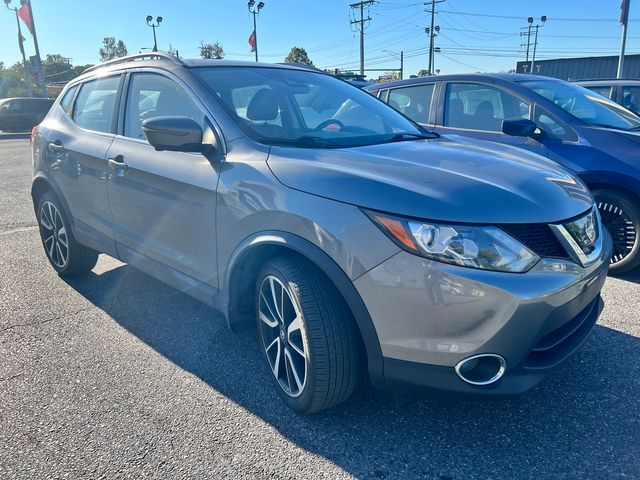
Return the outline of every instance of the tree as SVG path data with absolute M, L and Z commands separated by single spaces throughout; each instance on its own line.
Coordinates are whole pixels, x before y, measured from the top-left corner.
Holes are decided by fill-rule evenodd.
M 313 67 L 313 63 L 310 59 L 305 49 L 301 47 L 294 46 L 284 60 L 285 63 L 296 63 L 309 65 Z
M 390 81 L 398 80 L 400 79 L 399 72 L 393 71 L 387 71 L 382 75 Z
M 109 60 L 127 55 L 128 51 L 124 42 L 120 39 L 116 41 L 115 37 L 104 37 L 103 42 L 103 47 L 99 49 L 99 53 L 101 62 L 104 62 Z
M 428 71 L 424 69 L 422 69 L 417 73 L 418 77 L 424 77 L 428 76 Z
M 4 64 L 0 62 L 0 98 L 7 97 L 17 97 L 28 96 L 28 85 L 24 76 L 24 67 L 20 61 L 8 68 L 6 68 Z
M 48 82 L 58 82 L 69 81 L 77 76 L 76 72 L 70 62 L 70 59 L 58 54 L 47 54 L 43 62 L 43 67 L 45 79 Z
M 207 43 L 201 40 L 199 49 L 201 58 L 206 59 L 223 59 L 225 55 L 223 48 L 217 41 L 214 43 Z

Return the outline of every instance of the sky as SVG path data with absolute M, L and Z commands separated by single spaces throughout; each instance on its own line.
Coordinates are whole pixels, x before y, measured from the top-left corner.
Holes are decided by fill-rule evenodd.
M 436 25 L 440 25 L 440 34 L 435 41 L 442 51 L 436 54 L 435 66 L 442 74 L 482 71 L 507 71 L 525 56 L 520 30 L 527 25 L 527 17 L 547 16 L 548 20 L 539 30 L 537 59 L 619 54 L 621 29 L 619 24 L 620 0 L 537 0 L 533 2 L 518 0 L 446 0 L 437 6 Z M 166 51 L 171 44 L 183 57 L 197 57 L 200 41 L 219 42 L 225 50 L 227 59 L 254 60 L 247 41 L 254 27 L 244 0 L 183 0 L 179 2 L 166 0 L 31 0 L 41 54 L 55 53 L 71 58 L 74 65 L 97 63 L 103 36 L 113 36 L 123 40 L 132 54 L 153 46 L 152 29 L 145 24 L 146 15 L 163 16 L 163 22 L 157 31 L 159 48 Z M 258 18 L 258 38 L 260 61 L 281 62 L 293 46 L 304 47 L 315 65 L 321 68 L 359 69 L 359 34 L 350 23 L 354 13 L 348 5 L 356 0 L 264 0 L 265 6 Z M 430 20 L 423 0 L 379 0 L 367 10 L 371 20 L 365 28 L 365 68 L 376 69 L 399 68 L 399 51 L 405 51 L 405 77 L 427 67 L 428 36 L 424 31 Z M 0 60 L 9 66 L 20 59 L 14 13 L 0 7 Z M 627 54 L 640 53 L 640 0 L 631 0 L 627 47 Z M 23 27 L 28 53 L 33 52 L 33 42 L 27 30 Z M 369 78 L 375 78 L 384 72 L 368 72 Z M 13 6 L 19 5 L 19 0 L 13 0 Z

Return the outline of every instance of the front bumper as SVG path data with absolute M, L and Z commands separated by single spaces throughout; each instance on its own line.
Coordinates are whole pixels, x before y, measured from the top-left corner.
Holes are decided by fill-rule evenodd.
M 524 393 L 543 379 L 548 373 L 561 365 L 586 341 L 603 306 L 599 294 L 606 278 L 611 250 L 611 239 L 605 234 L 602 251 L 598 259 L 586 269 L 568 260 L 544 259 L 525 275 L 477 270 L 439 263 L 401 252 L 357 279 L 355 284 L 372 318 L 382 348 L 385 387 L 392 390 L 406 390 L 425 389 L 485 396 L 509 396 Z M 497 382 L 486 386 L 476 386 L 466 383 L 455 374 L 454 367 L 460 360 L 482 353 L 500 354 L 507 362 L 506 374 Z

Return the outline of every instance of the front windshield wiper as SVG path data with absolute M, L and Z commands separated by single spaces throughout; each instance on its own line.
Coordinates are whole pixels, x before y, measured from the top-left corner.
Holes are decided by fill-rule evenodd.
M 396 142 L 410 140 L 435 139 L 434 138 L 439 138 L 439 134 L 432 132 L 419 133 L 407 132 L 398 133 L 393 135 L 389 140 L 389 142 Z

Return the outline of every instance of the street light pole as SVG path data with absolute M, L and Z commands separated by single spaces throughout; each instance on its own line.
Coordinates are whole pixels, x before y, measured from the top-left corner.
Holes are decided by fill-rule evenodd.
M 249 12 L 253 15 L 253 23 L 254 29 L 253 31 L 254 45 L 255 61 L 258 62 L 258 45 L 257 24 L 256 17 L 265 6 L 264 2 L 260 1 L 256 6 L 255 0 L 249 0 L 247 4 Z
M 36 65 L 38 80 L 38 82 L 42 91 L 42 95 L 44 98 L 48 97 L 41 58 L 39 48 L 34 17 L 30 0 L 21 0 L 22 6 L 27 5 L 30 18 L 31 22 L 32 34 L 34 42 L 36 61 Z
M 24 48 L 22 37 L 20 22 L 18 14 L 18 7 L 10 7 L 10 1 L 8 2 L 5 0 L 5 4 L 8 9 L 14 11 L 16 19 L 17 25 L 19 46 L 22 56 L 23 61 L 23 65 L 26 81 L 27 79 L 27 86 L 29 98 L 33 96 L 33 88 L 31 79 L 30 68 L 28 65 Z
M 146 18 L 146 22 L 148 26 L 152 27 L 153 33 L 154 43 L 153 52 L 157 52 L 158 51 L 157 42 L 156 32 L 156 28 L 160 26 L 160 24 L 163 20 L 164 19 L 160 16 L 156 17 L 156 22 L 154 25 L 153 21 L 153 17 L 149 14 Z

